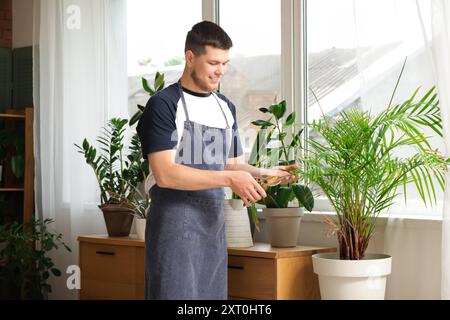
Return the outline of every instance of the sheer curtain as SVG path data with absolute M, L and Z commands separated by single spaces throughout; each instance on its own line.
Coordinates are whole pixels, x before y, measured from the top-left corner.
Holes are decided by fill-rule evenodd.
M 36 115 L 35 127 L 36 139 L 36 202 L 37 212 L 40 217 L 55 219 L 54 226 L 58 232 L 63 233 L 65 242 L 72 248 L 72 252 L 68 253 L 61 249 L 52 254 L 56 265 L 62 272 L 62 276 L 51 281 L 53 292 L 49 298 L 66 299 L 76 298 L 76 290 L 69 290 L 66 285 L 67 277 L 66 270 L 69 265 L 78 265 L 78 249 L 77 236 L 84 234 L 106 233 L 103 217 L 97 206 L 99 202 L 99 192 L 95 176 L 84 160 L 84 156 L 76 151 L 74 143 L 80 144 L 85 137 L 93 143 L 108 119 L 114 116 L 129 117 L 127 109 L 126 14 L 126 0 L 35 0 L 34 60 L 35 74 L 34 80 Z
M 450 15 L 450 3 L 446 0 L 432 0 L 432 32 L 431 53 L 433 58 L 441 106 L 443 106 L 441 109 L 443 121 L 444 137 L 447 153 L 449 157 L 450 145 L 450 115 L 449 111 L 450 99 L 450 27 L 449 23 Z M 450 188 L 446 187 L 442 224 L 441 272 L 441 295 L 442 299 L 450 299 Z M 450 180 L 448 174 L 446 179 L 447 187 Z

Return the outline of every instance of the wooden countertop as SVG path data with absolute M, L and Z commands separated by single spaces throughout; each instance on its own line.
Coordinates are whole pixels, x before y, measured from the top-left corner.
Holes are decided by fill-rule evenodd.
M 241 256 L 256 257 L 273 259 L 303 256 L 310 255 L 317 253 L 328 252 L 334 252 L 338 249 L 330 247 L 304 246 L 298 246 L 290 248 L 276 248 L 267 243 L 261 243 L 255 242 L 253 247 L 243 248 L 228 248 L 228 255 Z M 124 237 L 110 237 L 107 235 L 101 234 L 103 235 L 82 235 L 78 237 L 78 242 L 86 242 L 100 244 L 144 247 L 146 243 L 142 240 L 139 240 L 135 234 L 130 234 L 130 236 Z
M 86 242 L 100 244 L 111 245 L 134 246 L 141 247 L 145 246 L 144 240 L 139 240 L 136 234 L 131 234 L 126 237 L 111 237 L 104 235 L 83 235 L 78 237 L 78 242 Z
M 272 259 L 281 258 L 296 257 L 310 255 L 317 253 L 329 252 L 333 252 L 337 251 L 337 248 L 328 247 L 306 246 L 299 246 L 288 248 L 281 248 L 273 247 L 267 243 L 259 243 L 255 242 L 253 247 L 243 248 L 228 248 L 228 254 L 236 256 L 248 256 L 253 257 L 268 258 Z

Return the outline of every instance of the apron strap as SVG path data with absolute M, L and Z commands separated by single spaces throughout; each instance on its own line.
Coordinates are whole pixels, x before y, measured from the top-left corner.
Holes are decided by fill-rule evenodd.
M 189 121 L 190 121 L 188 113 L 185 99 L 182 88 L 181 83 L 181 78 L 178 82 L 178 87 L 179 93 L 181 97 L 183 108 L 186 116 L 186 120 Z
M 226 129 L 229 129 L 230 128 L 228 120 L 218 99 L 218 98 L 215 93 L 212 93 L 216 100 L 216 101 L 218 104 L 225 120 L 226 124 Z

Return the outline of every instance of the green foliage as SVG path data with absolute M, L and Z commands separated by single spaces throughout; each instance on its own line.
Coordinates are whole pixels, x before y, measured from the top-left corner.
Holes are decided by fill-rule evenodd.
M 261 108 L 258 110 L 265 114 L 271 115 L 268 120 L 256 120 L 251 123 L 260 128 L 251 152 L 249 163 L 257 167 L 270 167 L 274 166 L 294 164 L 298 158 L 298 154 L 302 146 L 302 141 L 301 137 L 303 129 L 297 127 L 295 121 L 296 113 L 292 112 L 283 120 L 287 109 L 285 100 L 273 105 L 268 108 Z M 269 208 L 287 208 L 289 203 L 296 198 L 300 206 L 304 206 L 307 211 L 312 211 L 314 204 L 314 199 L 310 189 L 306 186 L 297 183 L 296 184 L 269 186 L 266 191 L 267 197 L 259 202 Z M 274 142 L 279 143 L 275 147 L 270 144 Z M 288 141 L 289 133 L 292 133 L 292 138 Z M 297 174 L 297 170 L 291 172 L 291 174 Z
M 10 294 L 10 298 L 43 299 L 45 294 L 53 291 L 48 281 L 51 275 L 58 277 L 62 274 L 48 255 L 51 251 L 56 250 L 61 246 L 70 252 L 71 250 L 62 240 L 62 235 L 48 229 L 49 224 L 54 221 L 50 219 L 43 220 L 39 219 L 24 225 L 16 222 L 9 225 L 0 225 L 0 242 L 5 241 L 7 245 L 0 252 L 0 282 L 2 289 L 6 290 Z
M 146 218 L 146 212 L 149 206 L 150 200 L 148 194 L 143 194 L 139 189 L 142 184 L 150 174 L 148 160 L 143 157 L 142 153 L 141 144 L 137 133 L 133 134 L 129 147 L 125 147 L 124 136 L 128 119 L 112 118 L 108 123 L 101 136 L 97 137 L 97 141 L 100 145 L 99 151 L 85 139 L 81 146 L 74 144 L 84 156 L 87 164 L 91 166 L 96 176 L 101 193 L 101 205 L 113 203 L 118 204 L 124 204 L 133 209 L 135 215 L 140 218 Z M 151 96 L 164 88 L 165 83 L 164 74 L 157 72 L 154 81 L 154 86 L 152 89 L 146 79 L 142 77 L 142 85 L 144 90 Z M 137 123 L 145 109 L 143 105 L 137 105 L 138 110 L 132 117 L 129 123 L 130 127 Z M 129 150 L 129 154 L 125 155 Z
M 101 193 L 101 205 L 108 204 L 126 204 L 133 200 L 136 195 L 136 188 L 139 183 L 143 182 L 148 172 L 148 165 L 143 164 L 142 154 L 139 141 L 137 134 L 133 136 L 129 150 L 125 147 L 124 136 L 128 119 L 112 118 L 108 122 L 102 133 L 97 139 L 100 146 L 99 151 L 84 138 L 82 146 L 75 144 L 80 153 L 84 155 L 87 164 L 91 166 L 96 176 Z M 130 151 L 126 157 L 124 153 Z
M 20 135 L 13 131 L 5 129 L 0 129 L 0 165 L 4 162 L 7 156 L 8 150 L 10 148 L 14 148 L 15 152 L 11 157 L 11 168 L 15 176 L 19 179 L 23 177 L 25 164 L 24 157 L 24 137 Z
M 448 161 L 436 150 L 432 149 L 429 139 L 421 132 L 426 126 L 442 137 L 442 121 L 434 86 L 417 102 L 413 102 L 419 90 L 414 92 L 411 98 L 400 104 L 390 106 L 377 116 L 373 116 L 368 112 L 353 109 L 341 112 L 333 119 L 326 117 L 312 123 L 311 127 L 318 137 L 309 140 L 309 155 L 304 161 L 307 169 L 302 173 L 318 185 L 330 201 L 337 213 L 336 219 L 327 221 L 338 238 L 341 258 L 346 259 L 362 259 L 373 234 L 376 219 L 381 211 L 388 209 L 402 190 L 406 201 L 406 186 L 411 183 L 415 186 L 425 204 L 436 202 L 435 180 L 444 189 L 444 175 L 447 170 Z M 415 150 L 414 154 L 408 156 L 404 151 L 405 147 Z
M 157 72 L 154 79 L 154 86 L 152 89 L 145 78 L 142 78 L 142 85 L 144 90 L 148 93 L 150 97 L 152 96 L 164 88 L 165 84 L 164 74 Z M 138 109 L 135 114 L 134 114 L 130 120 L 130 126 L 131 126 L 138 122 L 143 113 L 145 109 L 145 106 L 139 105 L 138 104 Z

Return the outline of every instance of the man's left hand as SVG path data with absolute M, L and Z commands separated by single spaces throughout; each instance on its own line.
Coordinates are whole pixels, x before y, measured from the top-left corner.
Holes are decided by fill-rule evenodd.
M 282 166 L 277 166 L 267 169 L 265 169 L 262 173 L 262 177 L 274 176 L 279 177 L 283 177 L 285 176 L 287 178 L 282 179 L 280 184 L 288 184 L 298 180 L 299 179 L 299 175 L 294 175 L 290 174 L 290 171 L 300 168 L 301 167 L 297 164 L 292 164 L 294 165 Z

